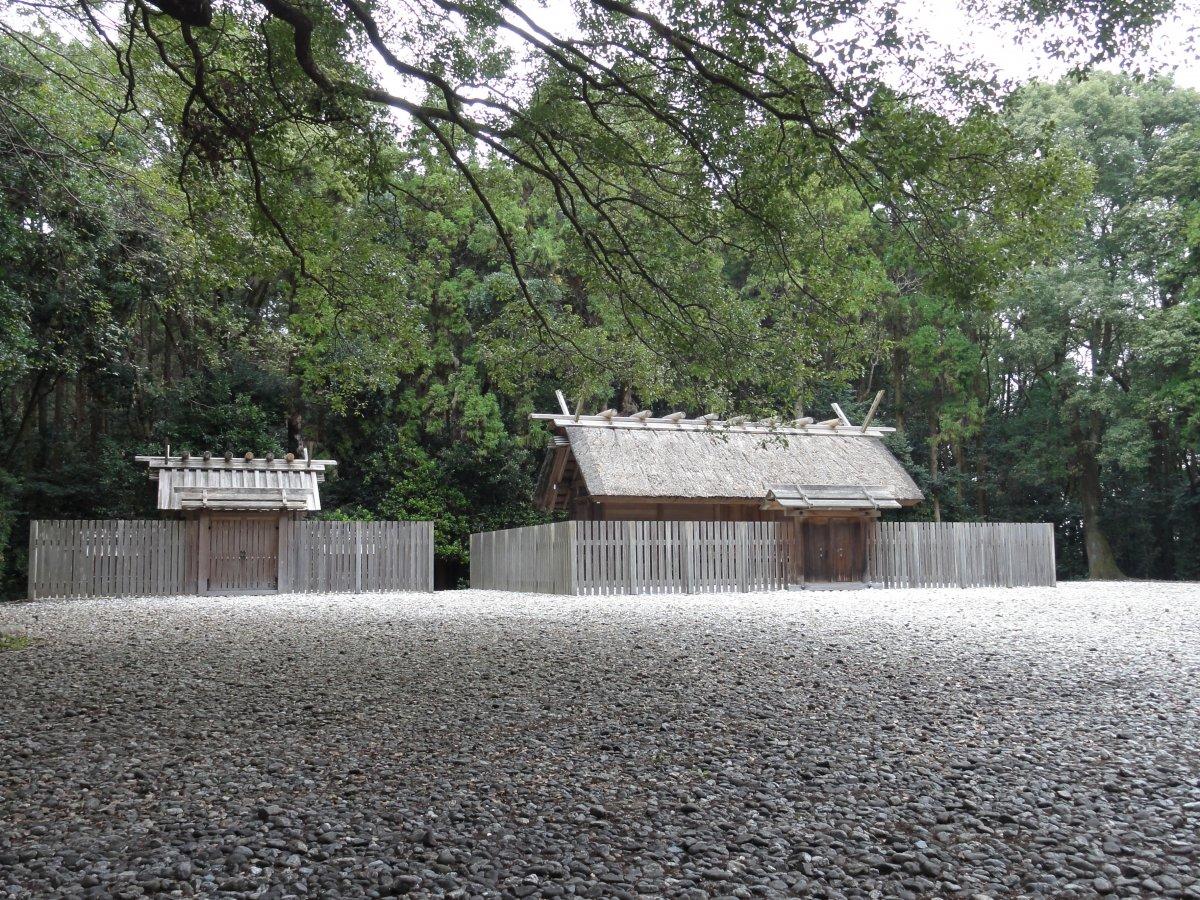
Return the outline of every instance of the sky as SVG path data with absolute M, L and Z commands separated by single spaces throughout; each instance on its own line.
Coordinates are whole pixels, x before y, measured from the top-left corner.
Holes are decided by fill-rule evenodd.
M 1001 82 L 1016 84 L 1036 78 L 1052 82 L 1072 69 L 1072 62 L 1053 59 L 1043 45 L 1043 38 L 1020 41 L 1014 29 L 978 21 L 965 9 L 965 0 L 900 0 L 900 16 L 910 32 L 924 32 L 933 42 L 956 52 L 964 60 L 976 61 L 991 69 Z M 1160 27 L 1152 39 L 1150 52 L 1137 60 L 1140 66 L 1171 73 L 1179 85 L 1200 90 L 1200 60 L 1195 52 L 1200 41 L 1200 0 L 1177 0 L 1177 19 Z M 516 0 L 520 8 L 541 28 L 563 38 L 578 34 L 571 0 Z M 373 65 L 384 89 L 418 103 L 423 97 L 425 85 L 401 77 L 377 57 Z M 530 51 L 516 36 L 501 30 L 498 39 L 509 44 L 517 61 L 516 72 L 525 71 Z M 487 90 L 469 89 L 462 91 L 467 96 L 486 94 Z M 1100 68 L 1119 71 L 1121 64 L 1114 61 Z M 398 123 L 408 121 L 402 113 L 393 114 Z M 905 77 L 897 72 L 897 86 L 901 87 Z M 1189 45 L 1187 38 L 1189 31 L 1196 43 Z M 931 58 L 938 54 L 930 47 Z
M 992 67 L 1003 80 L 1020 83 L 1035 78 L 1054 80 L 1071 69 L 1070 62 L 1052 59 L 1037 40 L 1020 42 L 1012 30 L 978 22 L 964 9 L 964 0 L 901 0 L 901 15 L 939 43 Z M 1200 90 L 1200 0 L 1176 0 L 1176 19 L 1161 26 L 1151 41 L 1151 49 L 1143 62 L 1173 74 L 1178 84 Z M 516 0 L 538 25 L 560 36 L 571 36 L 575 31 L 571 0 Z M 424 87 L 405 83 L 380 60 L 376 60 L 376 69 L 385 88 L 413 100 L 419 100 Z M 37 9 L 36 4 L 6 3 L 0 0 L 0 16 L 8 23 L 20 27 L 23 22 L 16 12 L 21 9 Z M 1118 69 L 1120 64 L 1112 63 L 1103 68 Z
M 993 66 L 1004 79 L 1020 82 L 1036 77 L 1045 80 L 1053 80 L 1067 72 L 1070 67 L 1068 63 L 1051 59 L 1038 42 L 1020 43 L 1010 30 L 977 24 L 956 0 L 908 0 L 905 4 L 909 16 L 939 42 L 951 48 L 960 48 Z M 1179 18 L 1160 27 L 1153 37 L 1146 61 L 1172 72 L 1178 84 L 1200 90 L 1200 64 L 1195 47 L 1188 47 L 1187 31 L 1200 29 L 1200 3 L 1180 2 Z M 1111 64 L 1104 67 L 1115 70 L 1119 65 Z
M 904 0 L 901 6 L 904 15 L 938 42 L 952 49 L 962 50 L 966 56 L 979 59 L 992 66 L 1005 81 L 1022 82 L 1035 77 L 1052 81 L 1070 70 L 1069 62 L 1052 60 L 1038 41 L 1020 42 L 1012 30 L 975 22 L 960 0 Z M 1195 47 L 1189 47 L 1185 38 L 1187 31 L 1200 32 L 1200 0 L 1177 0 L 1179 18 L 1160 27 L 1151 42 L 1152 48 L 1145 60 L 1173 73 L 1180 85 L 1200 89 L 1200 64 Z M 539 0 L 520 4 L 536 22 L 557 34 L 569 34 L 574 31 L 574 18 L 569 0 Z M 1120 68 L 1116 63 L 1106 68 Z

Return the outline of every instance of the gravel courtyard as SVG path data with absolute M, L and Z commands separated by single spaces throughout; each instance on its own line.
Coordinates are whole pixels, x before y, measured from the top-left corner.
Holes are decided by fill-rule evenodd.
M 0 606 L 0 631 L 30 635 L 31 648 L 0 654 L 0 895 L 479 896 L 671 897 L 1129 895 L 1200 896 L 1200 586 L 1138 583 L 985 591 L 885 591 L 649 598 L 553 598 L 471 591 L 438 594 L 47 602 Z

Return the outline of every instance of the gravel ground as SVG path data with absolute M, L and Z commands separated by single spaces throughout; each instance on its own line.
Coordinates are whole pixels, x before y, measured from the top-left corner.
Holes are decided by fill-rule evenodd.
M 1056 589 L 889 591 L 652 598 L 555 598 L 468 591 L 438 594 L 47 602 L 0 606 L 0 629 L 33 637 L 31 648 L 0 655 L 0 895 L 393 895 L 630 897 L 1139 895 L 1200 896 L 1200 584 L 1065 584 Z

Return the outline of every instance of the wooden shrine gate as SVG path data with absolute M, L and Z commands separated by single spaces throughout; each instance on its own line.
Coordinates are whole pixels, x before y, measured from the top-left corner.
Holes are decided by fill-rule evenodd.
M 201 528 L 207 528 L 207 566 L 201 558 L 201 568 L 206 570 L 208 594 L 249 594 L 273 592 L 279 589 L 281 528 L 280 517 L 274 515 L 248 516 L 222 516 L 214 514 L 206 521 L 201 517 Z M 205 536 L 201 535 L 201 547 L 205 545 Z
M 866 581 L 869 534 L 874 522 L 863 517 L 847 518 L 805 518 L 789 524 L 789 528 L 780 528 L 780 540 L 791 545 L 787 548 L 790 564 L 790 582 L 794 584 L 814 583 L 845 584 Z

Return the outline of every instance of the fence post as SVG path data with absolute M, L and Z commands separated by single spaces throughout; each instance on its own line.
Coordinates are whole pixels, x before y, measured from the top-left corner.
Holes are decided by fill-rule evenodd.
M 692 584 L 691 555 L 692 522 L 679 522 L 679 570 L 683 575 L 683 593 L 688 594 L 696 594 L 696 584 Z
M 748 536 L 748 523 L 733 522 L 733 544 L 735 568 L 739 591 L 744 593 L 748 591 Z
M 634 526 L 634 522 L 630 521 L 625 523 L 626 541 L 626 549 L 625 558 L 627 593 L 634 594 L 635 577 L 634 568 L 634 547 L 635 543 Z
M 569 596 L 575 596 L 578 592 L 577 557 L 577 528 L 578 524 L 575 520 L 564 523 L 567 533 L 567 570 L 568 574 L 567 585 L 567 592 Z
M 30 520 L 27 584 L 27 595 L 29 600 L 37 599 L 37 578 L 40 550 L 38 546 L 38 540 L 39 520 Z

